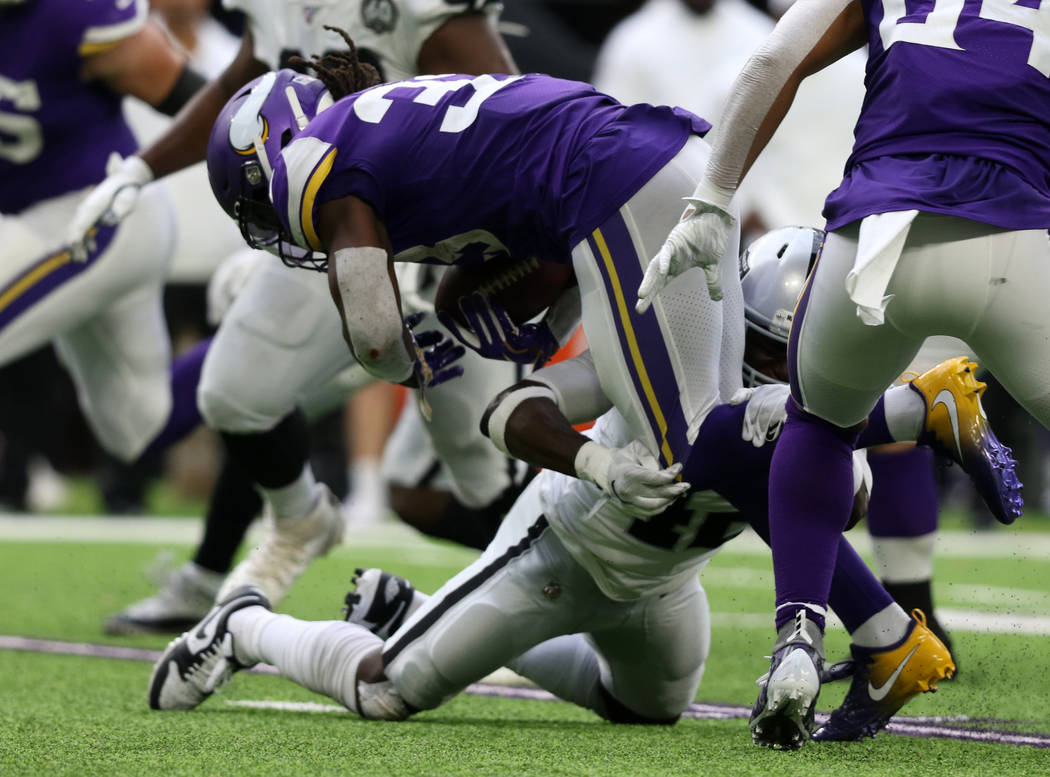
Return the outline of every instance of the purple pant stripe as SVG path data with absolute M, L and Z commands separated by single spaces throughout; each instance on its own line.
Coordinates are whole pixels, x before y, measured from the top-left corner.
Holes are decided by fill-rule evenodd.
M 819 267 L 819 255 L 812 269 L 794 310 L 788 344 L 788 360 L 789 382 L 792 396 L 800 407 L 804 407 L 804 404 L 798 379 L 798 347 L 799 335 L 806 312 L 814 278 Z
M 633 293 L 642 279 L 641 262 L 623 218 L 617 213 L 594 231 L 588 239 L 614 312 L 615 329 L 635 393 L 661 449 L 661 458 L 665 465 L 687 458 L 690 447 L 687 440 L 687 422 L 681 408 L 678 385 L 657 316 L 651 311 L 641 315 L 635 313 Z

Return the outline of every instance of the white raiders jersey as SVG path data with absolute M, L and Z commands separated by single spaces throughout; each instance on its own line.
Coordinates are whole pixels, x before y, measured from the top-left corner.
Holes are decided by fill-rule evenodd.
M 680 540 L 670 547 L 661 547 L 632 536 L 632 526 L 650 519 L 633 517 L 621 504 L 605 496 L 598 487 L 588 482 L 550 470 L 540 472 L 540 497 L 544 514 L 566 548 L 581 566 L 585 568 L 605 595 L 616 601 L 629 601 L 648 596 L 656 596 L 678 589 L 690 576 L 696 576 L 722 543 L 740 533 L 746 524 L 743 519 L 726 521 L 722 516 L 736 512 L 734 508 L 714 491 L 695 492 L 686 497 L 687 510 L 683 510 Z M 601 416 L 586 434 L 597 442 L 608 447 L 622 447 L 632 440 L 627 424 L 617 410 L 613 409 Z M 703 529 L 708 517 L 715 515 L 722 517 L 707 528 L 718 528 L 711 540 L 705 540 Z
M 354 41 L 362 60 L 377 66 L 384 81 L 396 81 L 419 75 L 418 56 L 423 43 L 446 21 L 467 12 L 484 12 L 494 25 L 503 6 L 493 0 L 222 0 L 225 9 L 244 12 L 253 36 L 255 57 L 274 69 L 287 66 L 289 57 L 298 55 L 308 59 L 312 56 L 347 49 L 340 35 L 324 29 L 326 25 L 344 29 Z

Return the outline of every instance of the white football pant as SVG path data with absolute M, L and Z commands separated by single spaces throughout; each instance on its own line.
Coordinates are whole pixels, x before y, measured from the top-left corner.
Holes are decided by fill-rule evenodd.
M 71 374 L 81 406 L 96 437 L 106 450 L 127 462 L 136 458 L 164 425 L 171 408 L 169 370 L 171 358 L 169 340 L 163 316 L 162 288 L 171 252 L 172 220 L 166 196 L 160 187 L 144 187 L 134 212 L 114 230 L 103 229 L 102 251 L 83 264 L 73 262 L 59 244 L 72 215 L 86 191 L 74 192 L 36 204 L 16 216 L 0 215 L 0 246 L 4 246 L 0 266 L 0 364 L 6 364 L 53 340 L 59 356 Z
M 886 293 L 892 297 L 885 309 L 885 322 L 877 327 L 863 324 L 845 290 L 845 277 L 853 267 L 858 243 L 858 226 L 854 224 L 830 233 L 796 315 L 797 337 L 796 375 L 803 405 L 810 412 L 843 428 L 863 421 L 886 387 L 912 363 L 927 335 L 951 335 L 967 342 L 981 366 L 988 369 L 1021 404 L 1045 426 L 1050 426 L 1050 311 L 1046 298 L 1050 283 L 1050 241 L 1045 230 L 1010 231 L 950 216 L 921 213 L 914 220 Z

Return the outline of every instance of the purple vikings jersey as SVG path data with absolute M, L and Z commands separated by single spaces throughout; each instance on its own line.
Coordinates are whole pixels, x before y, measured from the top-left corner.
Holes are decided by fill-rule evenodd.
M 855 130 L 856 140 L 843 183 L 827 200 L 825 211 L 829 230 L 874 213 L 914 209 L 953 215 L 1011 229 L 1050 228 L 1050 38 L 1038 0 L 863 0 L 869 43 L 865 101 Z
M 691 134 L 703 135 L 711 125 L 680 109 L 642 105 L 626 107 L 588 85 L 544 76 L 444 75 L 381 85 L 343 99 L 321 114 L 284 149 L 274 167 L 270 196 L 282 221 L 298 244 L 321 250 L 315 227 L 317 209 L 322 203 L 352 195 L 370 203 L 387 229 L 397 260 L 441 264 L 476 264 L 503 254 L 569 263 L 573 246 L 611 215 L 680 150 Z
M 99 84 L 86 83 L 81 79 L 82 57 L 105 50 L 138 31 L 145 21 L 148 8 L 145 0 L 32 0 L 20 5 L 0 5 L 0 213 L 16 214 L 34 203 L 94 184 L 103 178 L 109 152 L 132 153 L 137 146 L 121 112 L 121 97 Z

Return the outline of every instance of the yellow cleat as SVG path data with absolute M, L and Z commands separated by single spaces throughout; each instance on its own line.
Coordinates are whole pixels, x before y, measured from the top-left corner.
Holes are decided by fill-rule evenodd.
M 1023 504 L 1020 482 L 1016 473 L 1016 463 L 1009 448 L 999 442 L 988 421 L 981 404 L 981 397 L 987 385 L 976 380 L 975 375 L 978 365 L 965 357 L 958 357 L 939 364 L 911 381 L 910 386 L 923 399 L 926 409 L 925 429 L 917 440 L 959 464 L 972 479 L 980 495 L 998 521 L 1008 525 L 1021 515 Z
M 927 627 L 924 613 L 917 609 L 912 611 L 912 620 L 908 633 L 897 645 L 882 650 L 851 646 L 853 658 L 852 684 L 843 702 L 831 715 L 828 721 L 811 736 L 814 741 L 852 741 L 874 736 L 902 706 L 919 693 L 936 691 L 938 682 L 954 675 L 955 665 L 950 653 L 941 640 Z

